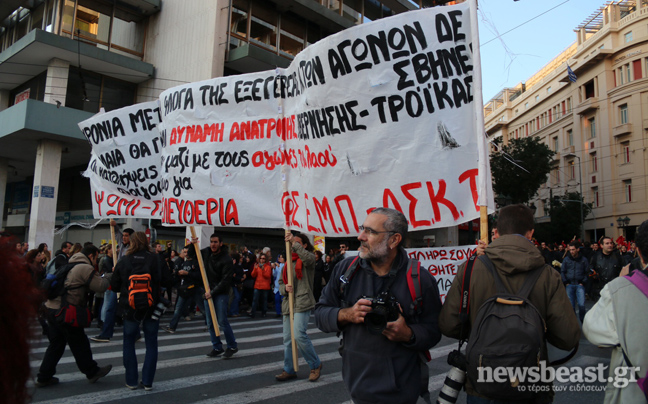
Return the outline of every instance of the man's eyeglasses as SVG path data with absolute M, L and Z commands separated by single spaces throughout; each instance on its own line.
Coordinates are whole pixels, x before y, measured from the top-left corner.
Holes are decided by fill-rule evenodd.
M 369 235 L 375 235 L 383 233 L 389 233 L 393 234 L 397 232 L 391 231 L 377 231 L 368 227 L 362 226 L 362 225 L 358 227 L 360 231 L 365 233 Z

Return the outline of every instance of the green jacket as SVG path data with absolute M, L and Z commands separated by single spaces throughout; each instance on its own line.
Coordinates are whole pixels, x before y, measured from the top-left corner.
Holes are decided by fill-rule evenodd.
M 295 265 L 294 261 L 292 266 L 293 276 L 293 290 L 295 298 L 295 303 L 294 312 L 297 313 L 308 311 L 314 308 L 316 302 L 313 293 L 313 285 L 316 257 L 314 253 L 308 251 L 300 244 L 294 243 L 291 248 L 299 257 L 303 263 L 302 274 L 302 279 L 297 279 L 295 271 Z M 279 277 L 280 292 L 283 297 L 282 302 L 282 312 L 285 316 L 289 314 L 289 298 L 286 292 L 283 277 Z
M 520 235 L 504 235 L 492 242 L 485 250 L 486 255 L 491 259 L 507 290 L 517 292 L 521 287 L 528 272 L 541 266 L 546 267 L 530 293 L 529 299 L 539 311 L 546 323 L 546 340 L 561 350 L 572 350 L 580 340 L 581 332 L 580 325 L 569 300 L 559 273 L 546 264 L 540 252 L 529 240 Z M 461 327 L 459 316 L 461 304 L 461 290 L 466 263 L 460 266 L 448 293 L 440 314 L 439 323 L 442 334 L 452 338 L 459 338 Z M 470 283 L 469 321 L 472 326 L 482 304 L 489 298 L 496 294 L 496 287 L 491 274 L 481 261 L 476 260 L 474 266 Z M 468 394 L 479 396 L 468 382 L 465 389 Z M 546 346 L 541 353 L 541 359 L 547 359 Z

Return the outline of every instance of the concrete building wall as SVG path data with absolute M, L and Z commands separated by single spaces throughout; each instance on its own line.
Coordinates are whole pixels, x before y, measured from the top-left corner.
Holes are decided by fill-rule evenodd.
M 150 17 L 147 30 L 144 61 L 156 66 L 155 78 L 141 85 L 138 92 L 138 103 L 153 100 L 165 89 L 186 83 L 222 76 L 224 63 L 227 27 L 228 1 L 220 0 L 165 0 L 163 4 L 162 11 Z

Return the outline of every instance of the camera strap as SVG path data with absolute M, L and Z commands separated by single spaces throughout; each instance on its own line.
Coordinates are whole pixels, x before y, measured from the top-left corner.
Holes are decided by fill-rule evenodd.
M 459 317 L 461 328 L 459 340 L 459 351 L 468 338 L 467 327 L 469 323 L 469 314 L 470 292 L 470 282 L 474 265 L 476 259 L 476 255 L 472 255 L 467 262 L 465 268 L 461 291 L 461 303 Z

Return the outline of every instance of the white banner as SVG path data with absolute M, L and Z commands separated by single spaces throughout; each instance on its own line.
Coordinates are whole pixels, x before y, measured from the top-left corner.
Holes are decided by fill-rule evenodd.
M 160 122 L 158 101 L 139 104 L 106 113 L 100 113 L 79 124 L 81 130 L 92 146 L 91 158 L 84 176 L 90 179 L 92 194 L 94 218 L 128 217 L 161 218 L 162 183 L 160 161 L 162 146 L 160 135 L 157 126 Z
M 476 246 L 458 246 L 456 247 L 411 248 L 406 249 L 409 258 L 418 260 L 421 264 L 421 268 L 426 270 L 435 277 L 442 302 L 444 302 L 447 294 L 457 273 L 458 268 L 472 256 L 476 251 Z M 346 257 L 358 255 L 358 251 L 348 251 Z
M 478 217 L 478 144 L 484 128 L 475 129 L 473 95 L 470 21 L 467 3 L 408 12 L 349 29 L 310 45 L 298 55 L 287 69 L 213 79 L 171 88 L 160 95 L 161 122 L 158 126 L 162 146 L 158 160 L 161 208 L 157 210 L 164 225 L 198 225 L 294 229 L 313 234 L 333 236 L 356 235 L 367 211 L 379 206 L 394 207 L 407 215 L 411 231 L 456 225 Z M 139 210 L 119 214 L 137 216 L 146 212 Z M 124 200 L 138 195 L 130 188 Z M 93 194 L 100 188 L 93 181 Z

